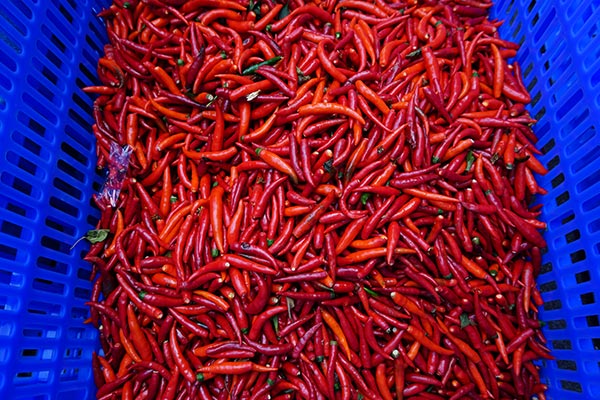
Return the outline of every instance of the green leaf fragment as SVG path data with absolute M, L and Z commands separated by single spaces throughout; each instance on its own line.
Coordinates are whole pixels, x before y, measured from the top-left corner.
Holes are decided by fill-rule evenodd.
M 371 289 L 365 286 L 363 286 L 363 288 L 365 291 L 365 292 L 374 297 L 379 297 L 379 294 L 374 291 Z
M 289 15 L 290 13 L 289 7 L 288 3 L 286 3 L 279 12 L 278 19 L 282 19 Z
M 416 57 L 421 55 L 421 50 L 420 48 L 411 52 L 406 55 L 406 58 L 411 58 Z
M 298 76 L 298 79 L 299 83 L 303 83 L 309 80 L 310 80 L 310 76 L 304 74 L 300 68 L 296 67 L 296 71 Z
M 258 18 L 259 16 L 260 18 L 261 12 L 259 1 L 250 1 L 248 10 L 254 12 Z
M 498 161 L 499 157 L 500 157 L 498 153 L 494 153 L 491 158 L 490 161 L 493 165 L 494 164 Z
M 249 67 L 242 71 L 242 75 L 248 75 L 256 72 L 259 67 L 268 65 L 270 66 L 275 64 L 281 60 L 283 58 L 280 56 L 276 56 L 274 57 L 266 60 L 253 65 Z
M 475 161 L 475 157 L 472 151 L 469 151 L 466 158 L 467 163 L 465 169 L 466 172 L 469 172 L 471 169 Z
M 470 319 L 468 314 L 466 313 L 462 313 L 459 318 L 460 318 L 460 323 L 461 329 L 464 328 L 469 325 L 475 325 L 474 322 Z
M 361 203 L 364 205 L 366 205 L 367 202 L 370 197 L 370 193 L 363 193 L 360 198 Z
M 110 231 L 109 229 L 96 229 L 94 230 L 90 230 L 86 232 L 85 239 L 92 243 L 92 244 L 102 242 L 107 239 L 108 235 Z

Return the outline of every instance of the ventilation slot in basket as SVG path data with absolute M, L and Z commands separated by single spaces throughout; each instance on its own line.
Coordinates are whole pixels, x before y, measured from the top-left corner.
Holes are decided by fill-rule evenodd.
M 54 317 L 59 317 L 64 312 L 61 306 L 57 304 L 53 304 L 45 302 L 37 301 L 33 301 L 29 303 L 27 310 L 30 314 L 47 316 Z
M 53 259 L 41 256 L 37 258 L 36 266 L 41 269 L 64 275 L 68 272 L 68 265 L 65 263 L 59 262 Z
M 560 380 L 561 387 L 566 390 L 569 391 L 578 393 L 582 393 L 583 391 L 580 383 L 579 382 L 563 380 Z
M 80 165 L 85 167 L 89 164 L 89 160 L 81 151 L 77 150 L 69 144 L 65 142 L 61 143 L 61 150 L 69 156 L 75 161 L 77 161 Z M 73 163 L 69 163 L 70 166 Z
M 591 328 L 600 326 L 600 322 L 599 317 L 598 315 L 589 315 L 591 316 L 586 316 L 586 323 L 587 327 Z
M 600 182 L 600 170 L 598 169 L 594 171 L 591 171 L 590 175 L 589 175 L 582 179 L 581 180 L 576 186 L 577 192 L 581 193 L 587 190 Z
M 65 223 L 65 221 L 57 219 L 53 217 L 48 217 L 45 221 L 45 225 L 50 228 L 56 231 L 67 235 L 73 237 L 76 231 L 74 227 L 69 224 Z
M 586 212 L 592 212 L 600 208 L 600 193 L 596 195 L 587 200 L 582 203 L 582 209 Z
M 78 208 L 56 197 L 51 197 L 49 202 L 50 206 L 59 211 L 68 215 L 76 218 L 79 216 L 79 212 Z
M 574 139 L 569 141 L 565 146 L 565 154 L 572 155 L 578 152 L 587 145 L 589 141 L 596 137 L 597 132 L 595 126 L 590 126 L 585 129 Z

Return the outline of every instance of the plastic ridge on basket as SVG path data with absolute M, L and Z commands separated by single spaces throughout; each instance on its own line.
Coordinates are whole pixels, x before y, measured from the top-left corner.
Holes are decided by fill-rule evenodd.
M 80 259 L 85 250 L 83 243 L 70 252 L 69 247 L 94 225 L 99 213 L 90 204 L 91 195 L 100 190 L 102 179 L 95 171 L 94 138 L 90 131 L 92 99 L 79 89 L 95 82 L 95 66 L 106 40 L 104 28 L 96 14 L 109 0 L 9 0 L 0 3 L 0 211 L 0 399 L 92 399 L 96 395 L 91 370 L 91 353 L 98 348 L 96 329 L 83 323 L 89 312 L 84 304 L 90 295 L 90 266 Z M 543 197 L 543 218 L 548 224 L 546 235 L 549 247 L 538 283 L 546 302 L 540 316 L 546 323 L 545 333 L 556 360 L 542 363 L 542 380 L 549 385 L 548 399 L 600 399 L 600 328 L 598 300 L 600 289 L 600 169 L 595 162 L 600 156 L 599 118 L 600 98 L 600 5 L 598 1 L 540 0 L 502 0 L 493 5 L 492 16 L 507 21 L 500 29 L 503 36 L 523 45 L 517 56 L 533 99 L 530 111 L 539 122 L 534 128 L 544 155 L 541 159 L 551 172 L 539 180 L 549 193 Z

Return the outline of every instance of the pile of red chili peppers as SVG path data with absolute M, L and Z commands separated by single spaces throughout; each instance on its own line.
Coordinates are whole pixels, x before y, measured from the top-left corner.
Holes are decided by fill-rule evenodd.
M 110 40 L 98 65 L 100 85 L 84 89 L 97 95 L 94 110 L 99 168 L 110 164 L 110 143 L 132 146 L 131 160 L 116 208 L 99 198 L 95 200 L 102 213 L 96 229 L 109 230 L 106 239 L 92 244 L 86 259 L 93 264 L 96 278 L 90 303 L 90 321 L 100 329 L 102 352 L 92 358 L 99 399 L 514 399 L 545 398 L 535 359 L 550 357 L 537 315 L 542 302 L 534 280 L 540 269 L 543 242 L 539 208 L 528 206 L 534 194 L 543 194 L 533 175 L 545 173 L 525 106 L 530 101 L 518 64 L 509 62 L 519 46 L 498 37 L 499 22 L 487 19 L 491 3 L 486 0 L 395 1 L 365 0 L 275 2 L 271 0 L 116 0 L 102 13 Z

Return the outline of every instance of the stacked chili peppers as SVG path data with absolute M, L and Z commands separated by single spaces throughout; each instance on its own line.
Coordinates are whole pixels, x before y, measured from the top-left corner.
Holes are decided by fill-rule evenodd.
M 110 41 L 97 67 L 101 85 L 84 89 L 97 95 L 94 110 L 99 168 L 110 163 L 110 143 L 132 146 L 132 159 L 116 208 L 97 198 L 102 215 L 97 228 L 111 231 L 106 240 L 93 244 L 86 258 L 96 269 L 90 320 L 99 327 L 103 353 L 93 357 L 98 398 L 307 399 L 495 399 L 545 397 L 535 359 L 550 358 L 536 310 L 543 303 L 534 282 L 545 242 L 540 234 L 539 209 L 528 205 L 534 195 L 544 193 L 533 176 L 547 172 L 536 158 L 535 138 L 525 106 L 530 100 L 517 64 L 506 61 L 515 55 L 518 46 L 498 37 L 498 22 L 486 18 L 492 3 L 485 0 L 411 1 L 356 0 L 303 2 L 204 0 L 117 0 L 103 13 Z

